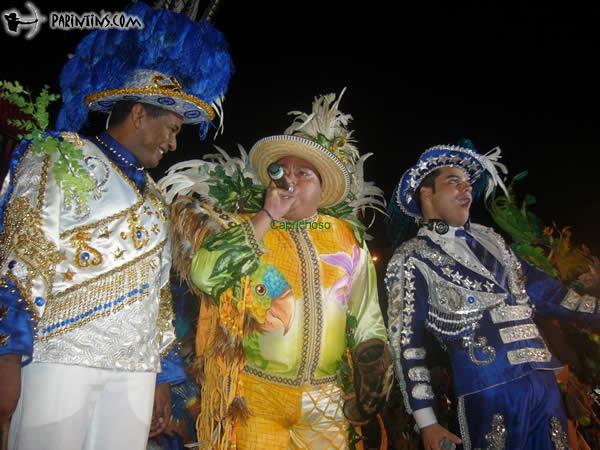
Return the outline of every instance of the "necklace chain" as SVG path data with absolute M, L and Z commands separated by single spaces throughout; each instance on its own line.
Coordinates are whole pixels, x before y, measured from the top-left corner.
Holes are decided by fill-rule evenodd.
M 101 145 L 112 153 L 121 161 L 126 165 L 130 167 L 134 168 L 139 171 L 143 171 L 145 169 L 144 168 L 133 163 L 129 161 L 115 149 L 107 144 L 101 139 L 97 136 L 95 138 Z

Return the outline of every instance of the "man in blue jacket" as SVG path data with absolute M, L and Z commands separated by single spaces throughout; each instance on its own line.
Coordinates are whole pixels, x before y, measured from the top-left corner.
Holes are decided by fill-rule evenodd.
M 406 408 L 414 417 L 427 450 L 438 450 L 444 442 L 462 443 L 465 449 L 568 449 L 566 418 L 554 372 L 562 365 L 548 350 L 533 319 L 534 313 L 561 319 L 577 320 L 598 326 L 600 322 L 597 298 L 570 289 L 516 257 L 502 238 L 491 229 L 469 222 L 473 186 L 487 178 L 500 183 L 493 160 L 469 148 L 441 145 L 426 150 L 414 166 L 403 175 L 393 199 L 404 215 L 414 218 L 421 226 L 416 237 L 405 242 L 397 249 L 389 264 L 386 279 L 389 296 L 389 337 L 394 356 L 395 366 Z M 450 358 L 456 395 L 461 439 L 438 424 L 433 409 L 434 395 L 427 366 L 424 336 L 426 331 L 432 333 Z M 590 272 L 584 278 L 590 292 L 598 292 L 598 275 Z

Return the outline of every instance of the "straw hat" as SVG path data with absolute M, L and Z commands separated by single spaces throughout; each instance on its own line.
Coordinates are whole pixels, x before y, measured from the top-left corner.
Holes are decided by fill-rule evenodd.
M 250 149 L 249 158 L 261 182 L 265 185 L 269 184 L 270 179 L 267 173 L 267 166 L 287 156 L 296 156 L 313 164 L 321 176 L 323 197 L 319 208 L 328 207 L 336 205 L 345 200 L 350 192 L 354 167 L 360 155 L 352 139 L 352 132 L 346 128 L 352 117 L 339 111 L 338 106 L 345 89 L 336 100 L 335 94 L 324 95 L 314 99 L 312 113 L 308 114 L 297 111 L 290 112 L 295 118 L 292 124 L 283 134 L 267 137 L 260 140 Z

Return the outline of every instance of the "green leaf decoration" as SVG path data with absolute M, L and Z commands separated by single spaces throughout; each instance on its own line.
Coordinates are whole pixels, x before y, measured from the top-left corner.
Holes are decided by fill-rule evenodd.
M 209 172 L 209 195 L 217 200 L 218 206 L 225 211 L 232 213 L 249 212 L 256 212 L 261 209 L 265 190 L 263 186 L 254 183 L 252 179 L 243 175 L 241 169 L 237 169 L 233 174 L 229 175 L 226 174 L 223 166 L 218 165 Z
M 225 171 L 224 166 L 217 165 L 208 172 L 209 196 L 215 199 L 218 207 L 229 213 L 249 213 L 258 212 L 263 206 L 265 187 L 254 182 L 250 177 L 244 176 L 243 171 L 239 168 L 229 176 Z M 320 214 L 334 216 L 349 223 L 352 227 L 358 241 L 362 244 L 367 227 L 357 218 L 349 204 L 350 199 L 332 207 L 318 209 Z M 199 170 L 205 170 L 204 166 Z
M 352 381 L 352 375 L 353 375 L 351 367 L 347 357 L 347 351 L 342 357 L 338 365 L 336 372 L 336 382 L 345 394 L 349 394 L 354 392 L 354 386 Z M 347 348 L 351 349 L 356 346 L 355 333 L 358 323 L 357 319 L 353 315 L 348 313 L 346 317 L 346 336 Z
M 56 133 L 46 132 L 49 124 L 49 116 L 47 109 L 50 103 L 58 100 L 61 96 L 49 93 L 49 87 L 45 85 L 38 96 L 33 101 L 30 93 L 18 81 L 12 82 L 0 80 L 0 97 L 18 107 L 21 112 L 30 117 L 26 119 L 8 119 L 9 123 L 25 133 L 18 135 L 19 139 L 26 139 L 31 141 L 30 148 L 33 153 L 41 156 L 46 155 L 54 158 L 53 172 L 54 178 L 63 192 L 66 206 L 74 204 L 80 209 L 85 209 L 88 204 L 89 195 L 97 195 L 97 189 L 89 172 L 82 166 L 83 152 L 73 144 Z
M 249 249 L 245 242 L 245 237 L 241 227 L 234 227 L 222 233 L 209 236 L 204 243 L 204 248 L 210 251 L 220 251 L 223 253 L 218 257 L 210 277 L 218 277 L 225 272 L 232 277 L 224 281 L 214 288 L 213 297 L 218 300 L 220 296 L 229 286 L 238 291 L 241 287 L 240 280 L 243 275 L 254 272 L 260 264 L 252 250 Z
M 522 171 L 513 177 L 512 183 L 513 183 L 520 180 L 524 178 L 528 175 L 528 171 Z
M 351 225 L 358 243 L 362 245 L 366 231 L 366 227 L 353 212 L 353 210 L 348 201 L 344 201 L 334 206 L 325 208 L 320 208 L 318 213 L 325 215 L 331 215 L 347 222 Z
M 349 348 L 353 348 L 356 346 L 355 335 L 356 329 L 358 325 L 358 321 L 356 317 L 351 314 L 347 314 L 346 333 L 347 339 L 347 343 Z
M 344 356 L 339 362 L 336 374 L 336 382 L 341 389 L 345 393 L 352 393 L 354 390 L 352 383 L 349 381 L 352 375 L 349 363 Z
M 358 433 L 353 425 L 349 424 L 348 427 L 349 450 L 356 450 L 356 445 L 359 441 L 366 440 L 366 436 L 362 435 Z
M 550 262 L 543 249 L 526 242 L 519 243 L 513 243 L 511 246 L 516 253 L 525 259 L 531 264 L 549 274 L 556 277 L 558 272 Z

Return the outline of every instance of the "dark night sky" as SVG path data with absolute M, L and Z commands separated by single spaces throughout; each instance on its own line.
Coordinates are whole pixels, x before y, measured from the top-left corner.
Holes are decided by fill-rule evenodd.
M 453 143 L 461 137 L 470 137 L 481 152 L 500 145 L 512 175 L 528 168 L 530 176 L 520 184 L 519 193 L 533 193 L 539 201 L 533 210 L 545 221 L 555 220 L 558 225 L 574 225 L 574 239 L 586 243 L 600 255 L 597 205 L 599 156 L 596 109 L 599 102 L 597 59 L 600 41 L 597 30 L 600 7 L 579 7 L 564 2 L 556 7 L 538 4 L 479 1 L 443 1 L 397 2 L 393 13 L 382 1 L 353 6 L 347 1 L 245 1 L 223 0 L 214 22 L 227 36 L 236 68 L 225 103 L 225 135 L 217 138 L 216 143 L 234 153 L 237 141 L 248 149 L 261 137 L 282 132 L 288 126 L 287 110 L 308 110 L 313 96 L 348 88 L 341 109 L 354 115 L 353 124 L 361 151 L 376 153 L 366 165 L 367 178 L 375 180 L 388 196 L 401 175 L 425 148 L 439 143 Z M 76 31 L 53 31 L 46 27 L 32 42 L 0 33 L 4 60 L 1 71 L 1 79 L 18 79 L 36 88 L 44 82 L 57 89 L 58 72 L 84 33 Z M 127 1 L 87 2 L 84 7 L 57 1 L 38 6 L 46 16 L 51 11 L 124 11 Z M 163 168 L 178 160 L 189 159 L 210 151 L 210 142 L 200 144 L 193 129 L 185 130 L 178 152 L 169 156 Z M 388 252 L 379 226 L 375 228 L 378 238 L 373 245 L 374 252 Z M 22 1 L 4 2 L 5 8 L 15 7 L 26 13 Z M 485 214 L 478 214 L 478 220 L 490 224 Z

